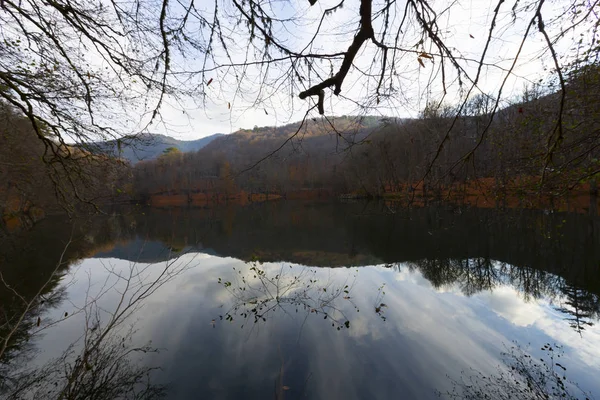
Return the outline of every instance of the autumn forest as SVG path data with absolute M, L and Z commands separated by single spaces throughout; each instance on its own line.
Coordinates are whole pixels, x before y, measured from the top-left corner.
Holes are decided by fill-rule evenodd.
M 278 127 L 258 127 L 215 138 L 199 150 L 185 152 L 175 146 L 167 147 L 154 158 L 131 162 L 92 143 L 87 147 L 56 144 L 56 149 L 69 156 L 52 159 L 41 141 L 23 139 L 35 136 L 28 122 L 6 105 L 2 107 L 2 125 L 12 127 L 2 131 L 2 186 L 0 190 L 5 225 L 21 224 L 18 219 L 34 220 L 45 212 L 53 212 L 70 205 L 97 207 L 108 204 L 132 202 L 164 206 L 202 205 L 232 201 L 247 202 L 281 199 L 352 198 L 380 198 L 405 204 L 419 204 L 424 201 L 445 200 L 482 206 L 537 206 L 565 208 L 570 197 L 572 204 L 588 207 L 590 193 L 595 199 L 600 140 L 598 120 L 600 77 L 597 66 L 588 66 L 570 75 L 564 100 L 556 93 L 536 85 L 525 88 L 520 98 L 494 113 L 494 101 L 482 95 L 474 97 L 461 109 L 445 103 L 430 102 L 417 119 L 394 119 L 370 116 L 352 116 L 313 118 Z M 134 149 L 148 144 L 135 141 L 127 145 Z M 562 120 L 560 132 L 555 128 L 559 116 Z

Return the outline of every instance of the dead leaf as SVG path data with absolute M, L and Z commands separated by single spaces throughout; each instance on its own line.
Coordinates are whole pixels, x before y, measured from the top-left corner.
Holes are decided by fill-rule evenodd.
M 39 327 L 41 323 L 41 319 L 42 318 L 38 317 L 37 322 L 37 326 Z
M 423 52 L 423 53 L 420 54 L 419 57 L 430 59 L 434 59 L 433 58 L 432 56 L 428 54 Z
M 231 107 L 231 103 L 229 101 L 228 105 L 228 109 L 232 108 Z
M 213 78 L 210 78 L 206 85 L 208 86 L 213 82 Z
M 474 39 L 474 36 L 470 34 L 469 33 L 470 38 Z
M 420 57 L 417 59 L 420 65 L 420 66 L 424 68 L 425 66 L 421 58 Z
M 283 390 L 288 390 L 291 388 L 288 386 L 283 386 Z
M 268 113 L 266 109 L 264 109 L 265 114 L 268 115 Z

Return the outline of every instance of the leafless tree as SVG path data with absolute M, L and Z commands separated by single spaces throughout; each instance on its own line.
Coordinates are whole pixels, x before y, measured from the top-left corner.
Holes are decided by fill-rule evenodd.
M 575 59 L 587 64 L 597 57 L 598 1 L 578 0 L 557 3 L 547 0 L 499 1 L 486 4 L 485 38 L 473 53 L 465 48 L 473 34 L 448 25 L 460 6 L 455 2 L 364 0 L 352 5 L 344 0 L 330 4 L 323 0 L 296 1 L 280 3 L 269 0 L 216 0 L 209 5 L 191 0 L 128 0 L 121 2 L 62 0 L 2 0 L 0 7 L 0 34 L 4 43 L 0 50 L 0 97 L 29 119 L 39 139 L 46 143 L 46 157 L 51 160 L 73 156 L 65 144 L 108 138 L 126 140 L 164 120 L 161 113 L 167 100 L 184 110 L 193 99 L 203 106 L 218 103 L 234 106 L 287 110 L 289 115 L 306 106 L 293 98 L 311 99 L 323 115 L 330 92 L 364 112 L 384 113 L 407 104 L 407 97 L 417 98 L 437 90 L 442 96 L 456 94 L 463 100 L 458 115 L 470 97 L 480 91 L 480 85 L 489 69 L 499 73 L 493 77 L 501 82 L 494 96 L 493 112 L 498 109 L 509 79 L 514 77 L 525 45 L 539 37 L 545 42 L 536 56 L 549 62 L 549 73 L 555 75 L 564 101 L 566 64 Z M 515 44 L 514 53 L 501 60 L 492 53 L 507 34 Z M 562 121 L 559 115 L 548 150 L 550 156 L 564 135 Z M 421 90 L 411 90 L 421 74 L 426 76 Z M 454 124 L 440 142 L 440 149 L 448 139 Z
M 94 289 L 88 274 L 89 285 L 83 304 L 74 305 L 74 309 L 61 315 L 58 319 L 44 318 L 43 311 L 64 303 L 61 295 L 73 281 L 63 276 L 64 258 L 69 242 L 48 279 L 32 297 L 26 298 L 16 291 L 10 283 L 2 279 L 2 284 L 23 302 L 22 307 L 14 307 L 14 314 L 5 314 L 1 331 L 3 335 L 0 351 L 0 392 L 9 398 L 104 399 L 124 398 L 131 399 L 149 399 L 160 398 L 164 393 L 164 387 L 152 383 L 151 376 L 156 368 L 145 366 L 136 355 L 158 351 L 148 344 L 140 345 L 134 341 L 135 325 L 132 316 L 143 306 L 145 301 L 163 285 L 192 266 L 193 258 L 186 260 L 175 258 L 156 264 L 141 264 L 133 261 L 125 265 L 103 264 L 107 277 Z M 69 345 L 59 357 L 43 365 L 37 365 L 26 357 L 29 349 L 24 348 L 24 343 L 71 318 L 81 319 L 83 327 L 79 339 Z M 103 303 L 105 296 L 116 300 L 115 307 L 108 307 Z

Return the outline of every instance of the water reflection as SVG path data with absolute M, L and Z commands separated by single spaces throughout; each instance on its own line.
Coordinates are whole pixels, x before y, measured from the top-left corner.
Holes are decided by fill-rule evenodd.
M 567 285 L 563 285 L 560 289 L 564 296 L 564 300 L 560 306 L 556 307 L 556 310 L 567 315 L 566 319 L 571 327 L 577 331 L 581 335 L 585 327 L 590 327 L 594 325 L 593 320 L 598 320 L 600 316 L 600 304 L 598 296 L 581 289 Z
M 329 322 L 333 328 L 338 330 L 350 328 L 350 318 L 343 310 L 339 303 L 345 301 L 353 306 L 356 312 L 361 312 L 352 300 L 351 292 L 356 282 L 356 275 L 349 276 L 342 282 L 338 283 L 330 279 L 322 280 L 318 278 L 317 270 L 313 268 L 294 268 L 290 265 L 273 270 L 258 262 L 252 262 L 248 269 L 232 269 L 237 272 L 234 276 L 233 282 L 219 278 L 218 280 L 232 297 L 232 303 L 224 314 L 219 315 L 219 320 L 233 322 L 239 319 L 240 327 L 267 321 L 279 313 L 287 314 L 300 312 L 306 314 L 305 318 L 312 314 Z M 214 318 L 212 322 L 214 327 Z
M 459 260 L 448 259 L 442 260 L 435 259 L 418 261 L 408 264 L 409 268 L 417 270 L 432 283 L 435 288 L 442 289 L 447 286 L 458 286 L 463 294 L 470 296 L 483 291 L 491 291 L 502 286 L 509 285 L 517 290 L 525 301 L 547 298 L 555 304 L 555 310 L 564 315 L 564 320 L 581 335 L 586 327 L 594 326 L 594 321 L 600 320 L 600 299 L 598 295 L 572 285 L 562 277 L 542 270 L 520 267 L 483 258 Z
M 501 353 L 503 365 L 498 366 L 496 373 L 488 375 L 476 370 L 463 371 L 459 379 L 450 378 L 453 386 L 451 390 L 445 393 L 437 392 L 439 396 L 445 398 L 474 400 L 491 398 L 496 399 L 564 399 L 575 400 L 581 398 L 589 399 L 593 396 L 581 389 L 577 383 L 567 378 L 567 369 L 562 363 L 561 357 L 564 353 L 560 345 L 545 343 L 541 350 L 545 352 L 545 358 L 535 359 L 529 353 L 529 349 L 524 349 L 519 343 L 514 343 L 509 346 L 505 346 L 505 350 Z
M 63 257 L 71 242 L 68 241 L 56 266 L 34 296 L 27 300 L 4 280 L 5 286 L 17 299 L 16 303 L 22 305 L 9 310 L 12 314 L 6 314 L 2 331 L 3 346 L 0 350 L 1 368 L 0 393 L 11 399 L 32 399 L 45 398 L 68 399 L 157 399 L 164 395 L 165 389 L 163 385 L 153 383 L 152 374 L 157 368 L 142 364 L 136 354 L 153 353 L 159 351 L 148 343 L 142 344 L 133 339 L 137 324 L 133 318 L 153 294 L 188 268 L 192 260 L 182 262 L 175 258 L 159 264 L 117 263 L 101 261 L 93 268 L 72 269 L 68 272 L 63 271 Z M 29 343 L 36 342 L 45 342 L 45 336 L 59 333 L 60 339 L 51 341 L 52 347 L 45 349 L 48 354 L 41 357 Z
M 43 222 L 29 235 L 2 246 L 1 337 L 8 345 L 0 360 L 5 392 L 18 399 L 49 389 L 47 399 L 66 393 L 81 396 L 140 398 L 163 395 L 169 398 L 397 398 L 400 392 L 406 398 L 456 397 L 463 391 L 461 373 L 473 384 L 511 377 L 510 351 L 502 345 L 516 341 L 515 360 L 525 353 L 537 360 L 546 356 L 545 343 L 562 345 L 561 364 L 568 368 L 567 378 L 589 391 L 600 391 L 596 377 L 600 369 L 600 332 L 595 324 L 600 316 L 598 220 L 576 215 L 547 215 L 533 211 L 499 213 L 488 210 L 468 210 L 459 215 L 439 209 L 412 210 L 392 216 L 380 214 L 377 205 L 303 204 L 282 203 L 221 210 L 153 210 L 71 223 L 57 219 Z M 495 397 L 491 387 L 479 392 Z
M 156 368 L 144 366 L 133 356 L 137 353 L 150 353 L 158 350 L 150 346 L 132 346 L 132 330 L 121 335 L 106 331 L 86 327 L 81 351 L 75 351 L 79 343 L 74 343 L 58 358 L 37 368 L 28 368 L 6 375 L 2 387 L 2 393 L 9 399 L 97 399 L 101 400 L 126 399 L 155 399 L 164 398 L 166 386 L 152 383 L 152 374 Z

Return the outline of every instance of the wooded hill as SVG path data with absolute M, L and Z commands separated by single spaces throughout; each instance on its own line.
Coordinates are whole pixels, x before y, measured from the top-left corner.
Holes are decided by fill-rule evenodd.
M 374 117 L 320 117 L 279 127 L 256 128 L 185 143 L 165 138 L 152 150 L 157 159 L 139 162 L 132 166 L 124 160 L 58 143 L 47 146 L 37 137 L 28 120 L 6 105 L 0 104 L 0 210 L 3 232 L 13 226 L 30 225 L 47 212 L 74 208 L 78 204 L 94 205 L 134 200 L 159 205 L 185 205 L 230 200 L 252 201 L 276 198 L 355 197 L 380 197 L 411 201 L 428 198 L 446 199 L 450 196 L 483 196 L 490 200 L 485 204 L 524 206 L 524 199 L 538 196 L 565 198 L 573 191 L 596 195 L 596 178 L 600 170 L 599 152 L 600 142 L 600 68 L 594 65 L 582 68 L 567 76 L 567 90 L 564 97 L 558 92 L 543 92 L 536 87 L 525 89 L 520 99 L 494 113 L 494 100 L 481 95 L 470 99 L 463 108 L 430 102 L 419 118 L 402 120 Z M 135 150 L 121 144 L 121 158 Z M 198 151 L 183 152 L 201 144 L 207 144 Z M 69 157 L 54 157 L 56 151 Z M 107 149 L 119 144 L 105 143 Z
M 470 99 L 463 108 L 430 102 L 419 119 L 399 120 L 371 117 L 321 118 L 283 126 L 243 130 L 218 138 L 196 153 L 171 152 L 154 161 L 138 163 L 134 170 L 136 197 L 147 200 L 158 195 L 180 196 L 178 202 L 193 202 L 218 193 L 225 197 L 258 193 L 293 197 L 302 192 L 311 191 L 323 194 L 379 197 L 411 195 L 416 191 L 425 195 L 443 197 L 450 188 L 458 190 L 476 182 L 479 188 L 468 188 L 500 195 L 521 196 L 542 192 L 547 195 L 563 196 L 568 191 L 584 187 L 595 190 L 595 176 L 599 172 L 598 149 L 600 143 L 599 68 L 589 66 L 569 75 L 565 97 L 556 92 L 543 93 L 538 86 L 525 89 L 521 97 L 510 105 L 493 113 L 495 101 L 482 95 Z
M 336 165 L 340 165 L 350 150 L 365 140 L 382 123 L 379 119 L 371 117 L 363 118 L 343 117 L 330 120 L 332 124 L 325 120 L 311 120 L 290 124 L 280 127 L 266 127 L 240 131 L 218 138 L 196 153 L 169 152 L 153 162 L 140 162 L 134 170 L 136 193 L 143 197 L 153 194 L 210 193 L 216 192 L 230 196 L 242 190 L 254 193 L 286 193 L 292 190 L 329 188 Z
M 0 239 L 6 234 L 32 225 L 49 213 L 60 213 L 86 207 L 92 209 L 103 204 L 119 202 L 130 200 L 126 192 L 131 193 L 131 172 L 129 167 L 122 162 L 104 155 L 95 155 L 77 147 L 61 144 L 49 135 L 46 143 L 38 138 L 29 120 L 7 105 L 0 102 Z

